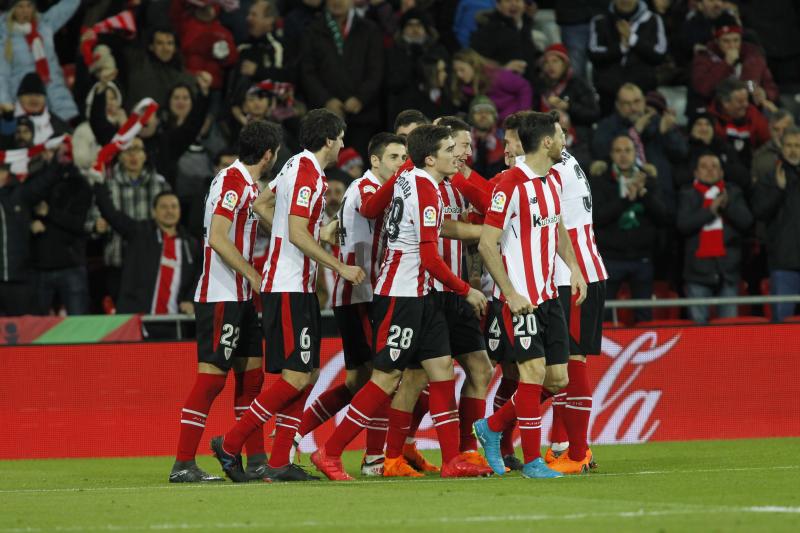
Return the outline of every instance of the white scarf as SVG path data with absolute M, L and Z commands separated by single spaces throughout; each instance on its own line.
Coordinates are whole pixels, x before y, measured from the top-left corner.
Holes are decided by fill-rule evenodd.
M 48 108 L 45 106 L 44 110 L 39 115 L 28 114 L 22 107 L 18 100 L 15 104 L 14 117 L 26 116 L 31 120 L 34 126 L 34 132 L 33 144 L 41 144 L 52 137 L 54 133 Z

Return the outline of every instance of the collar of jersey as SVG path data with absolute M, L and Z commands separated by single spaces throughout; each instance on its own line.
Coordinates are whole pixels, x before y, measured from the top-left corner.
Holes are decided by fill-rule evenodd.
M 378 184 L 380 187 L 381 181 L 374 174 L 369 168 L 368 170 L 366 170 L 362 177 L 362 178 L 374 183 Z
M 523 160 L 516 160 L 516 166 L 529 180 L 533 180 L 537 178 L 545 180 L 546 176 L 537 176 L 535 172 L 525 163 L 523 157 Z
M 415 175 L 420 177 L 424 177 L 430 181 L 434 186 L 434 187 L 438 189 L 438 184 L 436 180 L 425 170 L 418 167 L 414 167 L 413 171 Z
M 324 172 L 316 158 L 312 152 L 306 149 L 301 152 L 301 157 L 305 157 L 309 159 L 312 163 L 320 176 L 324 176 Z
M 238 169 L 247 182 L 252 185 L 254 184 L 254 180 L 245 166 L 241 161 L 237 158 L 235 162 L 231 165 Z

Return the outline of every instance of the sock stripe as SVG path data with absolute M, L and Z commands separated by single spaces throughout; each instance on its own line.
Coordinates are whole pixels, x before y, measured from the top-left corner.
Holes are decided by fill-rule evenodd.
M 360 427 L 364 428 L 368 427 L 366 425 L 357 420 L 350 416 L 349 410 L 348 412 L 345 416 L 347 418 L 354 423 Z M 352 405 L 351 408 L 352 410 Z
M 315 406 L 318 404 L 315 402 L 309 407 L 310 411 L 315 415 L 320 422 L 325 422 L 328 418 L 323 417 L 316 409 Z
M 273 416 L 271 412 L 270 412 L 259 403 L 255 398 L 250 406 L 251 411 L 252 411 L 264 422 Z M 263 412 L 259 414 L 254 408 L 255 405 L 257 407 Z
M 452 423 L 458 423 L 460 419 L 456 418 L 453 418 L 434 423 L 435 428 L 445 424 Z
M 199 416 L 205 418 L 207 418 L 207 414 L 202 413 L 200 412 L 185 408 L 183 408 L 182 411 L 191 414 Z
M 567 404 L 567 405 L 564 406 L 568 409 L 579 410 L 586 411 L 590 411 L 593 409 L 590 407 L 585 407 L 575 406 Z
M 301 419 L 294 417 L 281 413 L 278 415 L 284 422 L 288 420 L 292 420 L 297 422 L 298 426 L 301 421 Z
M 332 415 L 330 414 L 323 404 L 323 403 L 318 400 L 316 400 L 312 405 L 312 410 L 315 405 L 319 407 L 319 409 L 323 412 L 325 417 L 326 417 L 325 420 L 329 419 Z M 321 420 L 323 419 L 315 409 L 315 412 L 317 415 Z
M 235 405 L 234 410 L 239 411 L 243 411 L 248 409 L 249 407 L 249 405 L 244 405 L 246 406 L 236 406 Z
M 431 418 L 435 418 L 456 414 L 459 412 L 456 410 L 452 410 L 450 411 L 446 411 L 438 413 L 431 413 Z
M 187 424 L 192 425 L 203 428 L 205 427 L 205 424 L 200 423 L 198 422 L 187 420 L 181 420 L 182 425 L 183 424 Z
M 590 396 L 588 397 L 567 397 L 566 399 L 567 401 L 586 400 L 592 400 L 592 397 Z
M 356 408 L 351 404 L 349 410 L 351 410 L 355 413 L 360 417 L 365 420 L 369 420 L 370 418 L 365 415 Z

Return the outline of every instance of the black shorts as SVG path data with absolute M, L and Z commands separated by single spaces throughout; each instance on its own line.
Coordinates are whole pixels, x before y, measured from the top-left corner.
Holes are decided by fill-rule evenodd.
M 487 312 L 484 324 L 484 333 L 489 357 L 494 363 L 499 363 L 512 361 L 509 354 L 511 345 L 507 336 L 503 332 L 503 323 L 502 310 L 505 304 L 498 299 L 493 299 L 487 302 Z
M 372 351 L 371 347 L 372 337 L 372 326 L 369 311 L 371 303 L 358 303 L 333 308 L 333 313 L 341 336 L 346 370 L 352 370 L 372 361 Z
M 373 344 L 375 348 L 374 367 L 382 371 L 403 370 L 408 367 L 419 368 L 424 360 L 451 355 L 447 331 L 447 324 L 443 314 L 437 303 L 433 294 L 422 297 L 391 297 L 375 295 L 371 307 L 372 323 L 374 327 L 373 336 Z
M 482 351 L 486 349 L 480 322 L 472 307 L 467 303 L 465 298 L 454 293 L 445 291 L 434 293 L 446 321 L 449 334 L 449 341 L 453 356 L 458 356 L 474 352 Z
M 264 334 L 266 340 L 267 372 L 276 374 L 285 369 L 300 372 L 310 372 L 319 367 L 321 336 L 321 319 L 319 302 L 315 293 L 284 292 L 280 293 L 261 293 L 262 307 L 262 319 Z
M 551 299 L 542 303 L 531 313 L 524 315 L 512 316 L 508 306 L 504 305 L 502 309 L 503 324 L 506 335 L 511 347 L 508 351 L 510 361 L 522 362 L 532 359 L 544 357 L 547 365 L 564 364 L 568 362 L 568 334 L 563 312 L 558 299 Z
M 231 370 L 234 357 L 263 357 L 262 337 L 257 314 L 252 301 L 223 301 L 217 302 L 195 303 L 198 362 L 212 364 L 224 371 Z
M 569 286 L 558 287 L 559 293 L 559 300 L 563 309 L 568 329 L 570 341 L 569 346 L 571 355 L 597 355 L 601 354 L 603 316 L 606 293 L 606 281 L 588 283 L 586 300 L 579 306 L 574 303 L 577 297 L 573 297 Z

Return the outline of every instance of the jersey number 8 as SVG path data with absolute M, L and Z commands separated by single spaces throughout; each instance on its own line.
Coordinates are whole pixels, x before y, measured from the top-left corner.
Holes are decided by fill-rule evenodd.
M 399 225 L 402 219 L 404 208 L 404 204 L 402 199 L 398 197 L 395 197 L 392 202 L 387 222 L 387 236 L 389 241 L 393 241 L 396 240 L 399 234 Z

